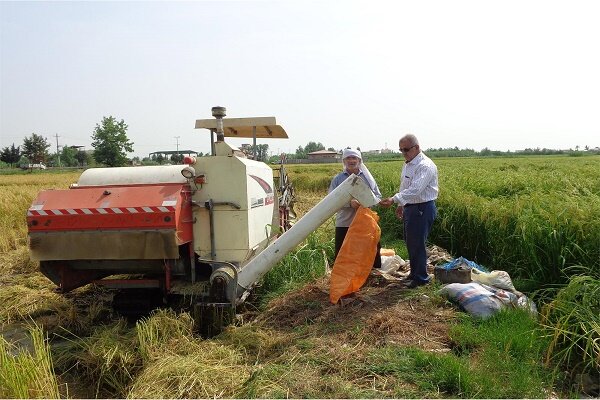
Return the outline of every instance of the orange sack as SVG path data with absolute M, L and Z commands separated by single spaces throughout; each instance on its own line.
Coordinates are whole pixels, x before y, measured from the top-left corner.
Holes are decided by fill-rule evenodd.
M 394 249 L 391 249 L 381 248 L 380 253 L 381 256 L 393 256 L 396 254 Z
M 335 305 L 342 296 L 358 291 L 363 286 L 367 279 L 372 268 L 375 255 L 377 251 L 377 244 L 381 235 L 381 230 L 378 224 L 379 218 L 376 212 L 364 207 L 360 207 L 357 212 L 349 228 L 334 264 L 330 280 L 330 301 Z

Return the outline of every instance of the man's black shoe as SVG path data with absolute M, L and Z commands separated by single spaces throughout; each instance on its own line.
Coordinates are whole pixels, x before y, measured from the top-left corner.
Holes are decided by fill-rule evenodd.
M 417 287 L 426 285 L 430 282 L 425 282 L 413 280 L 411 280 L 406 282 L 406 287 L 410 289 L 417 288 Z

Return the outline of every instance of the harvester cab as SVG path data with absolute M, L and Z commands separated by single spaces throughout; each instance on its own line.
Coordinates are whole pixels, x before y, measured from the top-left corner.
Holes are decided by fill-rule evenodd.
M 292 226 L 294 194 L 282 162 L 279 168 L 278 184 L 274 184 L 273 169 L 266 164 L 249 158 L 238 149 L 227 144 L 224 137 L 252 138 L 255 150 L 257 138 L 288 138 L 286 133 L 273 117 L 225 119 L 225 107 L 213 107 L 213 119 L 197 120 L 195 127 L 210 130 L 212 155 L 205 157 L 186 157 L 183 165 L 106 168 L 94 168 L 84 171 L 77 183 L 65 190 L 45 190 L 39 193 L 27 212 L 30 253 L 32 260 L 40 261 L 40 270 L 64 292 L 92 283 L 136 294 L 118 303 L 136 309 L 138 301 L 151 297 L 138 295 L 142 290 L 158 293 L 164 302 L 175 303 L 185 299 L 191 306 L 197 326 L 205 336 L 216 333 L 233 318 L 236 306 L 243 302 L 259 279 L 289 252 L 352 198 L 356 198 L 365 206 L 376 204 L 377 200 L 363 180 L 353 175 Z

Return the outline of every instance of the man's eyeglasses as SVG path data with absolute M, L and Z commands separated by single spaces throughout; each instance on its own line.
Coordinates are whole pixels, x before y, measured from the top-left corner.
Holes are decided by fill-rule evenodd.
M 417 146 L 416 144 L 407 148 L 399 148 L 399 150 L 403 153 L 407 153 L 413 148 Z

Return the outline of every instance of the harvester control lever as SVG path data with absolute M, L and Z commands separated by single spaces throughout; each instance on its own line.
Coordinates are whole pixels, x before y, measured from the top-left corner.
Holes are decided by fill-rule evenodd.
M 210 210 L 213 207 L 217 205 L 228 205 L 236 209 L 241 209 L 241 207 L 239 204 L 232 202 L 220 202 L 208 201 L 204 202 L 204 206 L 195 201 L 192 201 L 192 205 L 203 207 Z

